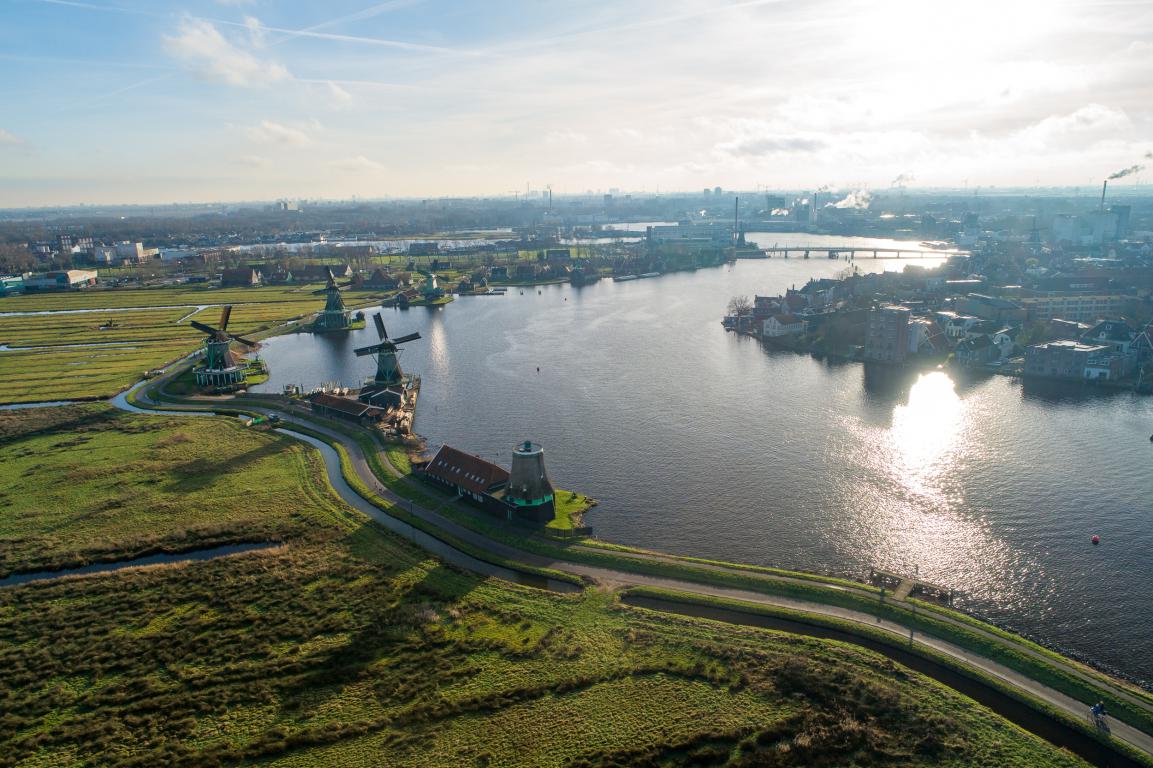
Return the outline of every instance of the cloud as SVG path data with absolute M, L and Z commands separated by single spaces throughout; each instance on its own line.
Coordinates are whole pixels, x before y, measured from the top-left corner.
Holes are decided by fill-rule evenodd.
M 1067 114 L 1050 115 L 1019 131 L 1016 138 L 1036 150 L 1076 147 L 1084 147 L 1095 139 L 1109 139 L 1122 135 L 1133 125 L 1125 111 L 1095 103 L 1083 106 Z
M 25 141 L 21 138 L 3 129 L 0 129 L 0 146 L 19 146 L 25 144 Z
M 587 144 L 589 139 L 587 135 L 580 132 L 569 130 L 551 131 L 544 139 L 546 144 L 564 146 L 570 146 L 574 144 Z
M 355 173 L 380 172 L 385 170 L 385 166 L 362 155 L 358 155 L 341 159 L 329 163 L 329 167 L 335 170 Z
M 325 83 L 325 89 L 328 96 L 332 103 L 337 106 L 347 105 L 353 101 L 352 95 L 344 88 L 336 82 L 330 80 Z
M 285 67 L 278 63 L 260 58 L 225 38 L 213 24 L 205 20 L 186 16 L 181 22 L 177 34 L 164 36 L 168 54 L 185 62 L 195 71 L 204 76 L 216 79 L 237 87 L 260 87 L 291 79 L 291 75 Z M 251 31 L 246 22 L 245 27 Z
M 825 149 L 828 145 L 826 141 L 816 138 L 800 136 L 765 136 L 761 137 L 742 139 L 719 144 L 717 148 L 723 152 L 738 156 L 759 156 L 773 154 L 811 153 Z
M 265 31 L 259 20 L 252 16 L 246 16 L 243 23 L 248 32 L 250 43 L 253 47 L 259 48 L 264 47 L 265 41 Z
M 266 168 L 270 166 L 271 162 L 268 158 L 256 155 L 246 155 L 237 158 L 235 162 L 239 165 L 251 168 Z
M 259 144 L 278 145 L 297 147 L 305 147 L 314 144 L 314 139 L 304 129 L 264 119 L 259 125 L 246 127 L 242 130 L 249 140 Z

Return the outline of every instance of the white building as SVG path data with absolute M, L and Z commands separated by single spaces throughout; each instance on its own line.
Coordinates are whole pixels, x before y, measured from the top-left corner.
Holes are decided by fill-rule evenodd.
M 776 314 L 766 319 L 763 324 L 763 336 L 768 337 L 777 337 L 804 333 L 807 328 L 807 322 L 795 315 L 789 314 Z
M 1111 211 L 1096 211 L 1083 215 L 1062 214 L 1055 216 L 1052 227 L 1052 234 L 1054 242 L 1065 242 L 1081 246 L 1099 245 L 1117 238 L 1120 219 L 1118 215 Z

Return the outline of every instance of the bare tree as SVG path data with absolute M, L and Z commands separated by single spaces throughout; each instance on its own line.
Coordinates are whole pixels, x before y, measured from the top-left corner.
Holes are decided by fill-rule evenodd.
M 728 302 L 728 313 L 732 316 L 742 316 L 751 314 L 753 307 L 752 303 L 747 296 L 735 296 Z

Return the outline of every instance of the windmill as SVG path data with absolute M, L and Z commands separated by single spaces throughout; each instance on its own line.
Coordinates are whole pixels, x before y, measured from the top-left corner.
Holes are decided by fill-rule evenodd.
M 312 292 L 316 295 L 324 294 L 327 298 L 325 308 L 318 315 L 312 327 L 315 331 L 348 330 L 351 324 L 349 316 L 340 293 L 341 289 L 337 284 L 335 277 L 331 269 L 326 267 L 327 281 L 326 287 Z
M 356 356 L 376 355 L 377 369 L 373 379 L 362 388 L 359 396 L 360 400 L 375 403 L 389 388 L 403 388 L 406 378 L 398 362 L 399 345 L 422 338 L 417 331 L 395 339 L 389 338 L 381 314 L 375 314 L 373 318 L 380 339 L 379 343 L 353 350 Z M 395 393 L 386 399 L 394 399 L 400 393 Z
M 205 334 L 205 352 L 202 364 L 194 369 L 195 379 L 198 386 L 207 387 L 225 387 L 243 384 L 245 380 L 245 367 L 238 365 L 230 350 L 231 341 L 236 341 L 248 347 L 255 347 L 256 343 L 242 337 L 236 336 L 227 332 L 232 306 L 228 305 L 223 307 L 218 329 L 194 320 L 189 325 Z

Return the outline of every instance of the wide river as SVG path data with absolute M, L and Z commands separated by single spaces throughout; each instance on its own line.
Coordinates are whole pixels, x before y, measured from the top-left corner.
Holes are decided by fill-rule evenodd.
M 401 363 L 424 379 L 416 426 L 433 447 L 445 442 L 508 466 L 512 445 L 527 438 L 544 445 L 553 481 L 601 500 L 586 520 L 606 540 L 683 554 L 860 576 L 873 567 L 912 573 L 957 589 L 966 608 L 1101 665 L 1153 682 L 1153 399 L 1124 393 L 1037 390 L 1009 377 L 865 370 L 863 364 L 819 361 L 806 355 L 769 351 L 752 339 L 725 333 L 719 321 L 732 295 L 774 294 L 845 269 L 844 261 L 769 259 L 622 283 L 513 289 L 504 297 L 464 297 L 440 309 L 382 310 L 391 335 L 420 331 L 422 340 L 406 345 Z M 352 349 L 376 341 L 371 322 L 367 329 L 342 335 L 292 335 L 268 340 L 261 353 L 272 370 L 264 391 L 336 381 L 353 386 L 373 371 L 373 359 L 353 357 Z M 861 259 L 861 270 L 900 269 L 908 262 Z M 797 237 L 758 234 L 763 246 Z

